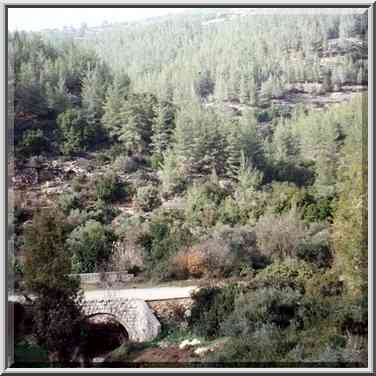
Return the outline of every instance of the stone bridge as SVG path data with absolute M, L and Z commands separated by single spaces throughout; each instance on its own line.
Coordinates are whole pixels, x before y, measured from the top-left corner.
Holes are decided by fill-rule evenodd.
M 83 303 L 83 310 L 87 317 L 94 317 L 100 315 L 107 315 L 111 316 L 123 326 L 127 332 L 128 336 L 131 341 L 140 342 L 152 340 L 154 338 L 159 334 L 161 326 L 159 322 L 150 309 L 146 302 L 140 299 L 112 298 L 106 298 L 108 299 L 86 300 Z
M 159 320 L 163 323 L 173 322 L 184 325 L 190 314 L 190 308 L 192 304 L 191 294 L 195 290 L 195 286 L 188 287 L 170 287 L 140 288 L 116 290 L 93 290 L 84 292 L 83 307 L 84 314 L 88 317 L 99 320 L 109 317 L 120 323 L 126 331 L 131 341 L 140 342 L 152 340 L 159 334 L 161 327 Z M 25 298 L 21 296 L 11 295 L 7 300 L 26 304 Z M 29 299 L 34 300 L 33 295 Z

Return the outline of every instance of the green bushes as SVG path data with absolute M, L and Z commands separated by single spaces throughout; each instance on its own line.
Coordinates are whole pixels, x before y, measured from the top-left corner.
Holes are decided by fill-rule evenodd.
M 152 185 L 148 185 L 148 186 L 141 187 L 137 189 L 136 198 L 136 203 L 138 207 L 142 210 L 146 212 L 149 212 L 153 210 L 161 204 L 161 201 L 159 197 L 159 193 L 158 188 Z
M 223 201 L 221 206 L 219 207 L 218 212 L 218 218 L 221 223 L 226 224 L 235 225 L 242 221 L 242 217 L 241 216 L 242 212 L 241 209 L 236 201 L 231 197 L 227 196 Z
M 226 193 L 224 189 L 213 183 L 208 182 L 201 185 L 193 185 L 189 190 L 187 194 L 187 203 L 185 213 L 187 222 L 194 226 L 201 227 L 205 229 L 212 227 L 216 222 L 218 218 L 217 210 L 222 201 L 225 197 Z
M 304 292 L 307 283 L 314 274 L 314 270 L 305 262 L 294 259 L 286 259 L 280 262 L 275 262 L 259 272 L 255 279 L 256 284 L 261 287 L 289 288 L 298 289 Z
M 270 206 L 275 214 L 280 214 L 288 212 L 293 209 L 302 208 L 309 199 L 309 197 L 305 189 L 296 187 L 296 185 L 292 183 L 282 182 L 275 182 L 271 185 L 270 202 Z
M 327 221 L 327 220 L 331 221 L 333 217 L 334 209 L 334 197 L 322 197 L 315 200 L 311 203 L 306 205 L 304 209 L 304 214 L 303 214 L 305 221 L 310 222 L 316 222 Z
M 161 165 L 161 169 L 159 172 L 161 183 L 161 190 L 163 197 L 167 198 L 179 193 L 183 192 L 186 187 L 186 177 L 183 173 L 179 165 L 177 156 L 175 152 L 169 149 L 164 155 L 164 160 Z
M 221 289 L 219 288 L 205 288 L 201 289 L 192 296 L 194 302 L 189 320 L 189 324 L 195 334 L 211 338 L 218 336 L 220 333 L 220 324 L 233 312 L 236 297 L 240 291 L 239 287 L 235 285 L 229 285 Z
M 110 224 L 113 219 L 120 213 L 119 209 L 114 208 L 112 205 L 106 202 L 98 199 L 90 209 L 88 213 L 88 217 L 93 220 L 97 221 L 106 225 Z
M 239 226 L 235 227 L 225 226 L 217 226 L 211 237 L 214 239 L 221 239 L 227 243 L 234 261 L 232 265 L 232 275 L 238 275 L 241 270 L 245 268 L 249 270 L 253 270 L 262 269 L 270 263 L 269 259 L 262 254 L 260 252 L 257 246 L 256 235 L 253 227 L 249 226 Z
M 49 355 L 53 355 L 55 359 L 64 362 L 68 362 L 79 339 L 79 332 L 81 316 L 81 310 L 79 298 L 79 281 L 69 276 L 71 272 L 71 260 L 67 251 L 66 240 L 68 228 L 60 210 L 40 210 L 35 213 L 32 221 L 25 230 L 25 249 L 27 249 L 24 272 L 26 292 L 32 292 L 35 297 L 32 303 L 33 319 L 33 333 L 38 340 L 38 344 L 48 349 Z
M 68 109 L 59 115 L 57 119 L 58 127 L 60 131 L 62 140 L 61 147 L 62 152 L 67 155 L 74 154 L 87 150 L 91 143 L 95 142 L 96 136 L 96 131 L 87 125 L 81 110 L 75 109 Z
M 26 157 L 33 155 L 39 155 L 45 153 L 48 149 L 48 138 L 46 137 L 41 129 L 28 129 L 23 132 L 21 140 L 17 142 L 16 138 L 16 147 L 17 153 L 19 153 Z
M 295 342 L 291 342 L 279 328 L 269 324 L 265 324 L 259 326 L 251 335 L 243 337 L 235 337 L 230 339 L 221 350 L 208 357 L 207 362 L 211 365 L 221 367 L 225 366 L 230 367 L 276 367 L 281 366 L 285 354 L 294 346 Z
M 112 245 L 114 238 L 113 233 L 97 221 L 89 221 L 74 230 L 69 236 L 67 241 L 72 257 L 72 268 L 74 273 L 90 273 L 95 272 L 104 267 L 104 265 L 108 260 L 111 253 Z
M 368 312 L 367 308 L 368 304 L 368 299 L 366 295 L 365 297 L 349 298 L 341 302 L 339 302 L 334 319 L 337 324 L 340 328 L 343 334 L 350 333 L 354 335 L 367 335 L 368 331 Z
M 147 229 L 140 240 L 140 244 L 144 247 L 145 253 L 145 261 L 149 275 L 158 279 L 167 279 L 171 277 L 169 269 L 171 259 L 179 250 L 191 245 L 193 243 L 194 237 L 189 228 L 185 225 L 180 212 L 172 210 L 164 210 L 160 209 L 152 216 L 150 220 L 145 226 Z
M 289 326 L 296 317 L 301 297 L 300 293 L 290 288 L 281 289 L 271 288 L 261 288 L 240 296 L 236 299 L 234 309 L 227 319 L 221 325 L 223 334 L 234 337 L 250 335 L 261 324 L 272 324 L 283 329 Z
M 324 241 L 314 241 L 305 241 L 298 245 L 297 249 L 296 254 L 298 258 L 315 265 L 320 268 L 330 267 L 332 260 L 332 255 L 329 246 L 328 242 Z
M 68 215 L 71 210 L 74 209 L 79 209 L 81 205 L 79 196 L 77 194 L 73 193 L 74 194 L 68 193 L 63 193 L 59 198 L 59 206 L 66 215 Z
M 39 367 L 46 367 L 49 361 L 48 352 L 44 347 L 36 344 L 30 343 L 25 340 L 15 343 L 14 352 L 14 362 L 17 367 L 32 367 L 30 366 Z
M 126 195 L 126 190 L 125 188 L 114 173 L 107 173 L 102 176 L 97 177 L 95 183 L 96 195 L 98 200 L 102 200 L 106 202 L 112 202 L 116 200 L 120 199 Z

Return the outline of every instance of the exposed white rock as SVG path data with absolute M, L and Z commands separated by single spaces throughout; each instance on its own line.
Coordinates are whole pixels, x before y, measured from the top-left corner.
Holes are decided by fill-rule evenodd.
M 196 349 L 195 348 L 194 354 L 199 356 L 207 354 L 208 352 L 212 352 L 213 350 L 211 348 L 207 347 L 200 347 Z
M 192 340 L 184 340 L 179 346 L 180 349 L 184 349 L 188 347 L 192 347 L 201 344 L 201 341 L 197 340 L 199 339 L 194 339 Z

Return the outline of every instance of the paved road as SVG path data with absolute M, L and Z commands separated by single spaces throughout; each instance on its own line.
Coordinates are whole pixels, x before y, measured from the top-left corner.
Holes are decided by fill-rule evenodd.
M 86 300 L 92 300 L 104 298 L 136 298 L 141 299 L 146 301 L 159 300 L 182 298 L 190 297 L 192 292 L 196 289 L 196 286 L 191 286 L 187 287 L 166 287 L 144 288 L 123 289 L 115 290 L 98 290 L 86 291 L 84 294 Z
M 181 298 L 185 298 L 190 297 L 192 293 L 197 287 L 195 286 L 189 286 L 187 287 L 165 287 L 143 288 L 123 289 L 111 290 L 109 289 L 85 291 L 84 296 L 85 300 L 91 300 L 111 298 L 134 298 L 141 299 L 145 301 L 162 300 Z M 24 298 L 17 296 L 9 296 L 9 301 L 22 301 Z

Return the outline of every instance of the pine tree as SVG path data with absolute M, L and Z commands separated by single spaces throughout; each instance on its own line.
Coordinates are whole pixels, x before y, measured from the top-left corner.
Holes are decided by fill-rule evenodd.
M 173 137 L 174 141 L 174 149 L 177 158 L 182 166 L 189 170 L 193 157 L 194 135 L 194 125 L 195 123 L 192 117 L 200 111 L 200 106 L 196 103 L 192 103 L 191 105 L 185 108 L 181 108 L 177 115 L 176 126 Z
M 56 86 L 54 86 L 48 82 L 46 83 L 46 87 L 45 91 L 48 103 L 48 107 L 52 110 L 58 113 L 64 112 L 69 106 L 70 108 L 71 103 L 69 99 L 68 94 L 65 83 L 65 79 L 62 77 L 60 77 Z
M 241 155 L 242 151 L 241 146 L 241 142 L 239 138 L 239 126 L 237 122 L 234 121 L 229 123 L 228 130 L 227 142 L 226 151 L 226 174 L 230 177 L 234 178 L 237 176 L 240 164 Z
M 240 90 L 239 96 L 240 102 L 243 104 L 245 104 L 249 102 L 249 96 L 250 98 L 249 92 L 249 88 L 247 80 L 244 74 L 241 77 L 240 83 L 240 87 L 239 92 Z
M 279 162 L 294 163 L 299 156 L 300 149 L 299 146 L 299 141 L 296 136 L 293 132 L 291 124 L 288 122 L 282 121 L 278 123 L 273 136 L 272 147 L 272 151 L 274 159 Z
M 68 155 L 80 152 L 88 149 L 95 136 L 90 134 L 90 130 L 93 128 L 86 129 L 88 126 L 83 118 L 81 110 L 76 109 L 68 109 L 57 117 L 57 122 L 62 138 L 60 146 L 63 153 Z
M 163 158 L 163 162 L 161 165 L 160 174 L 162 185 L 162 194 L 168 197 L 169 195 L 177 192 L 183 187 L 184 183 L 184 177 L 182 169 L 176 154 L 173 149 L 169 149 L 164 153 Z
M 325 92 L 330 92 L 332 89 L 332 71 L 331 69 L 327 69 L 323 74 L 323 81 L 322 85 L 324 93 Z
M 156 116 L 152 128 L 152 132 L 151 141 L 153 157 L 156 163 L 160 163 L 162 161 L 164 152 L 167 148 L 169 143 L 170 137 L 170 131 L 166 122 L 167 113 L 166 108 L 162 103 L 159 103 L 156 108 Z
M 333 220 L 332 237 L 335 254 L 335 267 L 342 275 L 348 291 L 352 295 L 363 295 L 367 290 L 368 256 L 367 226 L 368 222 L 367 208 L 368 204 L 367 187 L 368 161 L 367 150 L 367 121 L 364 117 L 364 113 L 359 105 L 353 112 L 353 117 L 347 128 L 347 137 L 343 148 L 340 153 L 336 183 L 338 198 Z
M 249 102 L 249 104 L 252 106 L 256 106 L 257 104 L 257 89 L 255 81 L 252 76 L 248 83 Z
M 258 168 L 262 169 L 264 165 L 264 153 L 262 143 L 257 131 L 258 126 L 254 111 L 250 110 L 244 112 L 239 124 L 239 136 L 240 148 L 245 154 L 246 159 L 248 160 Z
M 102 123 L 105 128 L 108 132 L 111 138 L 115 139 L 119 137 L 123 123 L 123 121 L 120 110 L 124 103 L 129 93 L 130 87 L 130 80 L 128 76 L 124 74 L 120 75 L 116 75 L 112 84 L 108 88 L 103 108 L 104 112 L 102 119 Z
M 119 134 L 119 141 L 123 142 L 130 153 L 150 153 L 149 146 L 151 142 L 152 131 L 152 127 L 155 117 L 155 113 L 156 99 L 154 95 L 147 93 L 142 94 L 133 94 L 129 95 L 127 100 L 125 101 L 120 109 L 120 116 L 123 122 Z
M 214 92 L 215 87 L 215 83 L 211 75 L 211 73 L 209 69 L 207 69 L 202 72 L 199 72 L 199 76 L 197 80 L 195 81 L 194 88 L 196 94 L 201 100 L 206 101 L 209 95 L 213 94 Z
M 99 140 L 103 136 L 101 124 L 101 119 L 103 115 L 103 108 L 102 104 L 104 99 L 105 87 L 104 83 L 99 73 L 97 66 L 93 68 L 89 68 L 87 71 L 85 76 L 82 81 L 82 90 L 81 94 L 82 98 L 82 106 L 83 116 L 88 127 L 89 132 L 96 135 L 96 139 Z
M 250 161 L 246 159 L 244 152 L 241 152 L 239 169 L 237 174 L 238 186 L 238 190 L 245 192 L 250 190 L 254 191 L 258 189 L 262 182 L 263 176 L 262 172 L 261 172 L 254 167 Z

